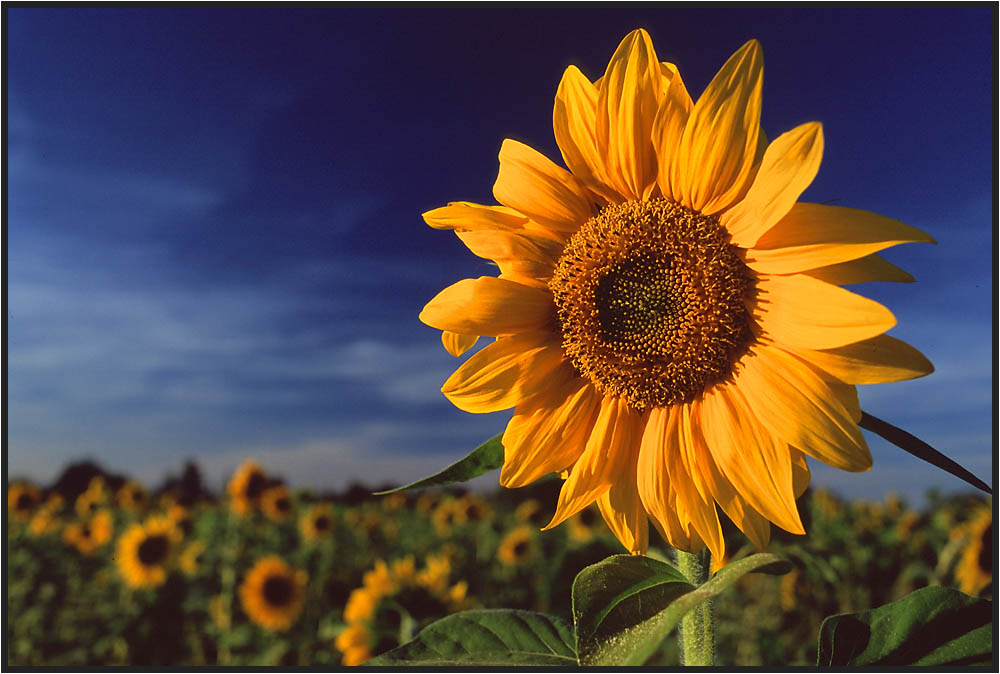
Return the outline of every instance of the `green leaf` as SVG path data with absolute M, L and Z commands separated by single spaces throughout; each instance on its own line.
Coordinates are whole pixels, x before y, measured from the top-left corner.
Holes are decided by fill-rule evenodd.
M 365 665 L 434 667 L 441 666 L 481 666 L 485 667 L 523 665 L 540 666 L 576 666 L 577 660 L 572 645 L 572 630 L 566 622 L 556 617 L 524 610 L 496 609 L 492 610 L 474 610 L 457 613 L 432 623 L 419 632 L 413 640 L 366 662 Z
M 927 587 L 915 591 L 899 600 L 872 610 L 828 617 L 821 625 L 818 652 L 818 665 L 823 666 L 902 666 L 907 665 L 948 666 L 992 665 L 992 602 L 971 597 L 951 588 Z
M 503 465 L 504 451 L 501 440 L 503 434 L 500 433 L 482 444 L 462 459 L 433 475 L 400 487 L 375 493 L 375 495 L 383 495 L 403 491 L 443 486 L 454 483 L 467 481 L 485 473 L 499 468 Z
M 582 570 L 574 581 L 572 598 L 578 658 L 582 665 L 623 666 L 642 666 L 688 611 L 721 592 L 745 574 L 755 571 L 778 574 L 787 573 L 792 565 L 773 554 L 760 553 L 727 565 L 706 583 L 696 588 L 673 566 L 645 556 L 617 555 Z

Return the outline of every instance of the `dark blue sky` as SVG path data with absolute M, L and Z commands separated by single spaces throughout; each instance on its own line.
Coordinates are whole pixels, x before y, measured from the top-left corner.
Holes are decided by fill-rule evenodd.
M 803 198 L 876 211 L 929 231 L 940 245 L 910 245 L 885 254 L 919 279 L 917 284 L 866 284 L 857 290 L 887 304 L 900 320 L 892 333 L 922 349 L 939 369 L 927 379 L 861 390 L 862 407 L 919 435 L 989 480 L 992 473 L 992 300 L 995 8 L 957 9 L 663 7 L 651 4 L 622 9 L 510 6 L 481 9 L 285 8 L 7 9 L 8 472 L 48 480 L 69 459 L 85 456 L 152 482 L 193 455 L 216 484 L 250 454 L 297 483 L 336 487 L 355 477 L 371 482 L 410 478 L 449 462 L 502 428 L 508 415 L 469 415 L 451 407 L 438 388 L 458 362 L 441 349 L 438 332 L 418 323 L 418 311 L 439 289 L 461 278 L 488 273 L 454 236 L 425 227 L 419 214 L 454 199 L 491 203 L 500 141 L 512 136 L 558 159 L 551 128 L 552 101 L 561 73 L 571 63 L 595 79 L 624 35 L 637 26 L 649 30 L 661 59 L 675 62 L 695 96 L 734 50 L 754 36 L 762 42 L 765 58 L 763 126 L 769 138 L 809 120 L 822 121 L 827 145 L 820 174 Z M 817 469 L 816 480 L 849 494 L 878 497 L 891 487 L 914 497 L 931 485 L 958 490 L 962 485 L 870 436 L 876 467 L 864 477 Z

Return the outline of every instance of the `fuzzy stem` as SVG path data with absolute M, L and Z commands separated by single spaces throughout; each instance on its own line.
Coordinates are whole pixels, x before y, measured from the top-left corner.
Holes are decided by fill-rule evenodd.
M 685 666 L 714 666 L 715 637 L 711 598 L 688 612 L 682 619 L 679 633 L 681 650 L 681 664 Z M 708 580 L 710 556 L 707 550 L 694 554 L 677 550 L 678 569 L 694 586 L 699 586 Z

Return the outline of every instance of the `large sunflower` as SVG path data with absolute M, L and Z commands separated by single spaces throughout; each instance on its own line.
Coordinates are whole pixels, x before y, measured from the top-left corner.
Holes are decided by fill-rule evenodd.
M 285 631 L 295 622 L 302 610 L 305 600 L 305 589 L 307 577 L 304 571 L 293 570 L 279 557 L 272 555 L 260 559 L 247 574 L 239 589 L 239 593 L 243 609 L 251 620 L 266 629 L 274 631 Z
M 769 521 L 793 533 L 804 533 L 795 501 L 810 481 L 805 454 L 848 472 L 869 470 L 872 458 L 858 426 L 861 414 L 854 385 L 902 380 L 931 373 L 932 365 L 911 346 L 883 334 L 896 323 L 888 309 L 839 286 L 869 280 L 913 280 L 875 253 L 897 243 L 932 240 L 911 226 L 866 211 L 796 201 L 817 173 L 824 143 L 820 123 L 806 123 L 768 142 L 760 128 L 762 59 L 759 43 L 750 40 L 729 59 L 696 102 L 691 99 L 675 65 L 659 62 L 647 32 L 637 29 L 622 41 L 603 76 L 593 82 L 572 65 L 566 70 L 556 94 L 553 118 L 556 139 L 569 172 L 518 141 L 504 140 L 494 192 L 499 207 L 459 202 L 423 214 L 431 227 L 453 230 L 475 255 L 496 261 L 500 276 L 463 280 L 443 290 L 421 311 L 420 320 L 443 331 L 443 343 L 456 356 L 469 349 L 481 335 L 498 338 L 470 358 L 444 384 L 442 391 L 459 409 L 479 413 L 515 408 L 503 437 L 505 456 L 500 482 L 518 488 L 550 472 L 567 471 L 550 528 L 595 502 L 620 542 L 635 554 L 647 549 L 648 517 L 671 545 L 691 552 L 706 543 L 718 561 L 725 556 L 717 505 L 760 547 L 769 541 Z

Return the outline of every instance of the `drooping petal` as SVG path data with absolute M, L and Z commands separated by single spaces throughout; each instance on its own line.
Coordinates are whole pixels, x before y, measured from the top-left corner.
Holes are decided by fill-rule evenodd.
M 822 157 L 823 147 L 822 127 L 819 123 L 809 122 L 783 134 L 770 143 L 765 152 L 755 178 L 743 200 L 721 215 L 720 222 L 731 233 L 733 244 L 745 248 L 752 248 L 760 237 L 788 213 L 801 194 L 811 183 L 818 171 Z
M 456 357 L 460 356 L 474 346 L 480 337 L 476 335 L 464 335 L 444 330 L 442 333 L 442 342 L 445 349 L 452 355 Z
M 557 90 L 553 112 L 553 125 L 555 138 L 567 167 L 585 185 L 592 191 L 610 202 L 619 203 L 623 199 L 616 191 L 608 187 L 603 157 L 598 150 L 596 136 L 596 125 L 598 90 L 575 66 L 569 66 L 564 73 Z
M 786 443 L 831 466 L 853 472 L 862 472 L 870 469 L 872 461 L 870 452 L 857 424 L 821 376 L 805 362 L 777 347 L 759 344 L 740 360 L 735 386 L 743 394 L 752 413 L 772 433 Z
M 528 222 L 528 218 L 515 210 L 504 206 L 489 206 L 477 204 L 470 202 L 451 202 L 446 206 L 434 209 L 423 214 L 423 218 L 428 225 L 437 229 L 452 229 L 458 231 L 469 231 L 483 229 L 521 229 Z
M 657 182 L 663 195 L 677 202 L 682 201 L 680 170 L 682 164 L 677 159 L 684 130 L 694 104 L 678 72 L 675 67 L 654 121 L 652 132 L 653 143 L 657 158 Z M 660 64 L 664 67 L 669 64 Z
M 799 450 L 793 447 L 789 448 L 792 461 L 793 477 L 793 486 L 796 499 L 802 496 L 809 486 L 811 479 L 811 474 L 804 454 Z
M 631 456 L 630 446 L 639 443 L 642 431 L 642 415 L 629 407 L 622 398 L 605 398 L 583 453 L 574 465 L 560 492 L 555 513 L 551 521 L 545 528 L 552 528 L 592 503 L 601 495 L 608 491 L 625 470 Z
M 759 43 L 753 39 L 738 50 L 718 72 L 692 109 L 684 129 L 679 150 L 673 158 L 678 164 L 676 173 L 680 183 L 671 190 L 681 189 L 681 204 L 708 215 L 721 211 L 735 202 L 745 191 L 757 147 L 762 95 L 763 56 Z
M 881 335 L 874 338 L 836 348 L 824 350 L 792 349 L 798 355 L 848 384 L 874 384 L 906 380 L 928 375 L 934 371 L 933 365 L 918 350 L 906 343 L 887 335 Z
M 518 406 L 503 435 L 505 460 L 500 475 L 500 485 L 510 488 L 522 487 L 547 474 L 560 471 L 572 465 L 583 452 L 600 409 L 601 398 L 589 381 L 576 377 L 561 379 L 555 388 L 536 398 L 529 404 Z
M 648 33 L 640 28 L 625 37 L 612 57 L 601 83 L 596 108 L 596 138 L 598 151 L 605 160 L 607 184 L 628 200 L 636 201 L 641 199 L 646 187 L 656 180 L 656 163 L 651 140 L 651 131 L 662 93 L 660 67 Z
M 695 486 L 693 476 L 699 468 L 689 462 L 688 457 L 696 456 L 699 451 L 692 445 L 703 440 L 694 432 L 690 405 L 680 405 L 677 429 L 680 450 L 672 462 L 668 459 L 668 468 L 671 483 L 677 494 L 677 502 L 681 506 L 679 513 L 682 525 L 687 519 L 713 555 L 713 567 L 725 558 L 725 546 L 714 499 L 701 494 Z
M 517 210 L 541 225 L 560 231 L 574 231 L 593 214 L 593 205 L 584 185 L 571 174 L 528 146 L 510 139 L 504 139 L 499 153 L 500 167 L 498 176 L 493 188 L 494 196 L 499 202 Z
M 558 343 L 552 343 L 550 333 L 525 333 L 509 337 L 499 338 L 496 342 L 481 349 L 452 374 L 442 387 L 442 392 L 457 407 L 465 411 L 477 413 L 497 411 L 513 407 L 529 399 L 542 388 L 546 379 L 562 362 L 562 350 Z
M 722 384 L 707 392 L 703 397 L 701 409 L 701 426 L 710 451 L 721 471 L 742 497 L 759 513 L 787 531 L 798 534 L 805 534 L 795 502 L 790 454 L 787 445 L 775 436 L 758 422 L 738 390 L 730 384 Z
M 551 322 L 554 310 L 551 292 L 546 289 L 529 287 L 509 280 L 486 276 L 475 279 L 464 279 L 444 289 L 429 302 L 420 313 L 419 319 L 426 324 L 439 329 L 466 335 L 504 336 L 532 330 L 544 329 Z
M 809 270 L 803 273 L 809 276 L 834 285 L 847 285 L 874 281 L 897 282 L 909 283 L 914 282 L 914 278 L 904 270 L 889 262 L 877 254 L 872 254 L 858 259 Z
M 791 274 L 860 258 L 898 244 L 913 242 L 934 242 L 933 238 L 921 231 L 896 220 L 862 210 L 808 203 L 796 203 L 780 221 L 760 238 L 747 255 L 747 264 L 756 271 L 774 274 Z
M 677 424 L 678 414 L 675 407 L 651 409 L 642 436 L 637 464 L 637 489 L 644 508 L 662 536 L 675 548 L 689 550 L 693 547 L 690 537 L 680 523 L 676 510 L 676 495 L 671 487 L 667 466 L 667 455 L 671 452 L 679 452 L 677 436 Z
M 636 461 L 638 453 L 637 444 L 628 463 L 626 469 L 607 492 L 598 497 L 597 505 L 607 525 L 625 548 L 632 554 L 644 554 L 648 547 L 648 518 L 639 496 L 636 484 Z
M 754 309 L 755 317 L 766 334 L 779 343 L 801 348 L 828 349 L 867 339 L 884 333 L 896 324 L 895 318 L 889 310 L 879 303 L 841 288 L 802 274 L 788 276 L 762 275 L 757 284 L 758 293 Z

